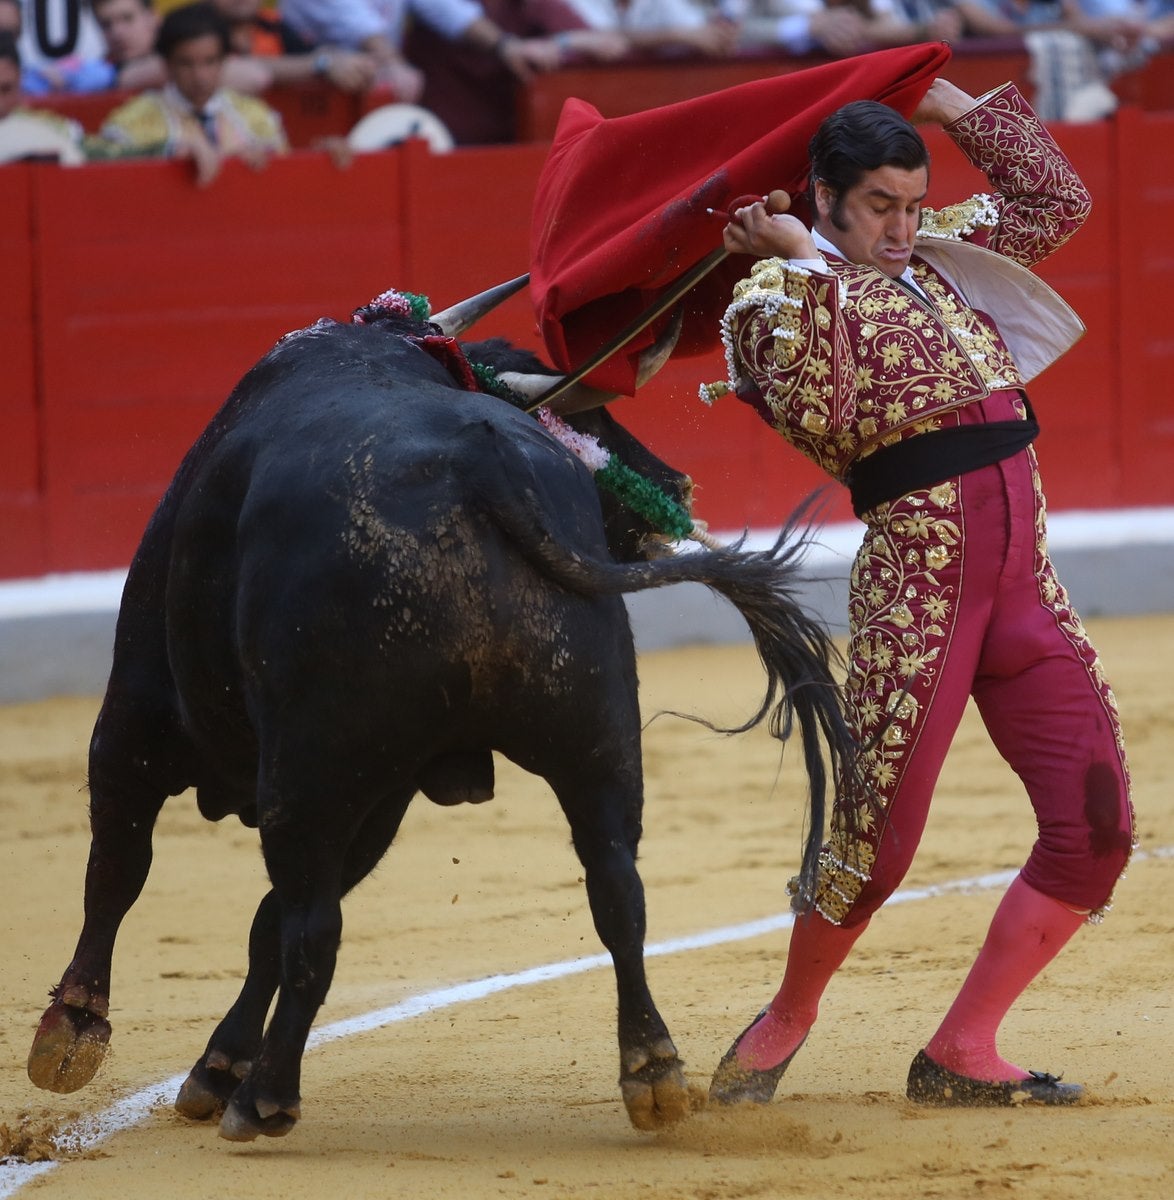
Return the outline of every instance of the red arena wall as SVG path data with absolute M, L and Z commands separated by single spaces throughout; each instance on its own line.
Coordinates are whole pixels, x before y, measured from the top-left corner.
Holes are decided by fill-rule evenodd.
M 546 145 L 537 143 L 434 154 L 416 143 L 359 158 L 341 171 L 322 153 L 298 151 L 259 174 L 233 163 L 208 190 L 196 189 L 185 164 L 135 161 L 62 168 L 35 162 L 0 169 L 0 243 L 6 287 L 0 293 L 0 579 L 124 566 L 182 454 L 239 377 L 281 334 L 324 315 L 341 318 L 388 286 L 427 293 L 436 308 L 526 270 L 531 197 Z M 1089 327 L 1083 342 L 1032 386 L 1052 510 L 1174 505 L 1174 422 L 1162 388 L 1174 350 L 1164 306 L 1174 294 L 1174 114 L 1125 106 L 1109 121 L 1054 130 L 1096 197 L 1092 219 L 1076 238 L 1045 264 L 1040 273 L 1072 303 Z M 708 410 L 697 398 L 697 383 L 721 377 L 722 361 L 716 354 L 672 363 L 637 397 L 616 402 L 616 414 L 672 464 L 694 474 L 698 515 L 718 529 L 775 528 L 821 477 L 733 399 Z M 930 202 L 941 203 L 982 188 L 983 182 L 936 132 Z M 484 323 L 477 336 L 500 333 L 540 350 L 527 295 L 522 293 Z M 841 496 L 826 515 L 832 520 L 849 516 Z

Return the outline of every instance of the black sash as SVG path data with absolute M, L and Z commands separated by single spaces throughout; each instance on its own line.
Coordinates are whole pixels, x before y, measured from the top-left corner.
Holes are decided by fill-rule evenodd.
M 1040 431 L 1029 402 L 1024 395 L 1028 419 L 990 422 L 985 424 L 963 425 L 925 432 L 879 450 L 849 467 L 845 480 L 850 491 L 854 513 L 859 517 L 878 505 L 1012 456 L 1030 444 Z

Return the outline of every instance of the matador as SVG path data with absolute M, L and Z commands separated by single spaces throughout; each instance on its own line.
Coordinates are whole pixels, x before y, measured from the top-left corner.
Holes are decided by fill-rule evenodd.
M 1069 1104 L 1083 1098 L 1082 1086 L 1007 1062 L 996 1050 L 996 1031 L 1012 1004 L 1083 923 L 1100 920 L 1134 844 L 1128 773 L 1116 705 L 1097 656 L 1048 556 L 1044 497 L 1032 441 L 1038 429 L 1024 386 L 1075 342 L 1084 329 L 1071 309 L 1030 269 L 1065 242 L 1088 217 L 1091 198 L 1072 166 L 1015 87 L 1007 84 L 978 100 L 937 78 L 912 119 L 937 123 L 989 181 L 992 192 L 934 212 L 924 206 L 930 161 L 922 136 L 900 113 L 870 100 L 851 103 L 827 118 L 811 142 L 809 200 L 815 228 L 756 204 L 739 209 L 725 231 L 725 248 L 759 258 L 722 320 L 729 380 L 701 389 L 705 399 L 734 391 L 804 455 L 848 487 L 865 532 L 850 574 L 846 701 L 862 751 L 867 797 L 838 794 L 814 895 L 799 897 L 782 988 L 724 1055 L 710 1086 L 715 1102 L 768 1101 L 815 1020 L 824 990 L 873 915 L 905 877 L 922 834 L 940 768 L 971 696 L 997 749 L 1021 778 L 1037 818 L 1038 840 L 999 905 L 976 961 L 940 1028 L 913 1059 L 906 1085 L 910 1100 L 941 1105 Z

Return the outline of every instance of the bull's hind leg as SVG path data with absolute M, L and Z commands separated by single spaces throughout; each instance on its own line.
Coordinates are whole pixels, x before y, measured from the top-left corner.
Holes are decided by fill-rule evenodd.
M 91 743 L 89 770 L 91 845 L 85 880 L 83 926 L 72 961 L 51 993 L 54 1002 L 43 1013 L 27 1062 L 28 1076 L 36 1086 L 59 1093 L 70 1093 L 90 1082 L 104 1059 L 111 1032 L 108 1016 L 113 949 L 121 922 L 138 897 L 147 878 L 152 860 L 152 832 L 159 812 L 167 797 L 187 786 L 180 769 L 185 743 L 176 735 L 167 736 L 159 731 L 167 722 L 147 720 L 132 705 L 112 703 L 109 693 Z
M 347 848 L 339 869 L 319 831 L 297 831 L 292 827 L 268 828 L 264 837 L 266 860 L 275 887 L 260 904 L 250 933 L 248 974 L 239 997 L 213 1034 L 204 1053 L 181 1088 L 175 1107 L 185 1115 L 199 1119 L 223 1110 L 219 1133 L 228 1140 L 249 1141 L 260 1135 L 283 1136 L 296 1124 L 300 1110 L 300 1064 L 310 1026 L 329 988 L 341 933 L 341 897 L 371 872 L 394 838 L 413 794 L 409 792 L 380 802 L 365 818 Z M 263 1023 L 275 990 L 279 998 L 267 1031 Z
M 641 830 L 642 787 L 638 763 L 635 770 L 626 770 L 611 778 L 592 780 L 580 771 L 574 778 L 551 782 L 570 824 L 574 847 L 585 869 L 586 888 L 595 928 L 613 960 L 617 981 L 621 1092 L 630 1120 L 637 1129 L 654 1130 L 683 1119 L 690 1113 L 690 1098 L 678 1052 L 648 989 L 644 961 L 646 918 L 643 886 L 635 862 Z
M 265 1017 L 280 981 L 280 904 L 275 892 L 270 891 L 262 900 L 254 916 L 249 937 L 247 975 L 239 995 L 212 1035 L 204 1052 L 181 1087 L 175 1103 L 177 1111 L 191 1119 L 206 1119 L 221 1112 L 250 1068 L 263 1034 Z

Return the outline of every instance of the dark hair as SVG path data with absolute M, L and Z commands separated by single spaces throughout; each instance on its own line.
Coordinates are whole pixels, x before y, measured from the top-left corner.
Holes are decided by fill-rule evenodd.
M 7 60 L 13 63 L 19 71 L 21 64 L 21 59 L 16 36 L 8 31 L 0 32 L 0 61 Z
M 180 44 L 205 36 L 214 35 L 220 40 L 223 54 L 228 55 L 230 48 L 230 37 L 228 24 L 219 12 L 211 3 L 199 2 L 172 9 L 164 16 L 156 40 L 156 51 L 167 61 Z
M 831 218 L 835 224 L 844 196 L 869 171 L 886 166 L 898 167 L 910 171 L 930 165 L 928 149 L 915 127 L 895 110 L 882 103 L 866 100 L 848 103 L 825 119 L 809 143 L 811 170 L 807 196 L 813 216 L 818 212 L 815 200 L 816 181 L 823 182 L 836 196 Z

